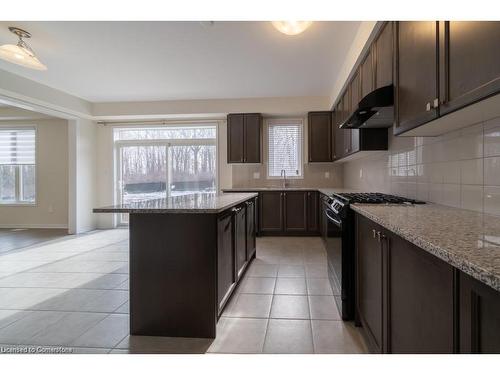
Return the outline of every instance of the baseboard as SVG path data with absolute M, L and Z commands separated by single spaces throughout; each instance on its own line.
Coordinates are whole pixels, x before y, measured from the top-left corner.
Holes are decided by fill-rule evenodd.
M 68 229 L 68 225 L 66 224 L 0 224 L 0 229 Z

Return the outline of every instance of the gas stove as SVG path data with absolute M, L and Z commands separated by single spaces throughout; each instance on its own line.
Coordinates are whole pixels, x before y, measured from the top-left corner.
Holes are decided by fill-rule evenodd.
M 382 204 L 384 203 L 389 204 L 424 204 L 425 202 L 415 200 L 403 197 L 381 193 L 335 193 L 333 197 L 338 197 L 342 198 L 350 203 Z

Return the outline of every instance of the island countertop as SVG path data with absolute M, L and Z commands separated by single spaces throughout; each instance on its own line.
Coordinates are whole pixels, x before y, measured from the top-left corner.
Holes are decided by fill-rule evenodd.
M 195 193 L 191 194 L 160 199 L 144 200 L 123 204 L 97 208 L 92 209 L 94 213 L 191 213 L 195 214 L 206 213 L 219 213 L 250 199 L 259 196 L 255 193 L 224 193 L 220 194 L 212 193 Z
M 469 275 L 500 291 L 500 217 L 434 204 L 428 203 L 424 205 L 386 205 L 354 204 L 350 207 L 355 211 L 379 224 L 417 246 L 436 256 Z

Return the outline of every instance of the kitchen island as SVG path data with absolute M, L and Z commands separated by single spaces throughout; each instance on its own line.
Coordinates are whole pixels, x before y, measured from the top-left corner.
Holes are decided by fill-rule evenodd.
M 215 338 L 218 318 L 255 254 L 255 210 L 257 193 L 216 194 L 212 193 L 199 193 L 174 197 L 136 202 L 94 209 L 94 213 L 128 213 L 130 238 L 130 331 L 132 335 Z

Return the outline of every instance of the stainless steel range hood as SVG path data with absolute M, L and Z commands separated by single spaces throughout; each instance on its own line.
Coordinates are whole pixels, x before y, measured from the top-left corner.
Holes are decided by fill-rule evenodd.
M 359 103 L 358 108 L 340 127 L 345 129 L 368 128 L 387 128 L 393 126 L 394 114 L 394 87 L 391 83 L 391 85 L 381 87 L 367 94 Z

